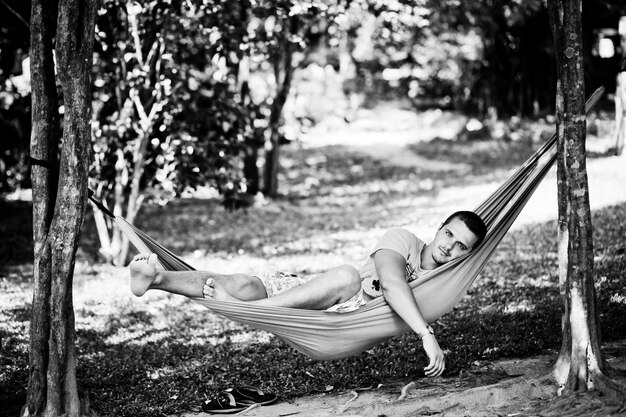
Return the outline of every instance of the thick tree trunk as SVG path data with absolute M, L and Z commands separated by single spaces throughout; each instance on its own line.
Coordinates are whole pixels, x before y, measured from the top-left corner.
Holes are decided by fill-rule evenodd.
M 59 123 L 52 41 L 56 28 L 57 4 L 53 1 L 33 0 L 31 7 L 31 69 L 32 91 L 32 120 L 31 143 L 33 204 L 34 280 L 33 298 L 30 327 L 29 381 L 28 385 L 27 408 L 30 415 L 40 415 L 46 407 L 46 376 L 48 365 L 48 342 L 50 323 L 48 313 L 51 287 L 50 248 L 46 243 L 55 204 L 57 181 L 57 150 L 59 139 Z
M 581 4 L 580 0 L 560 0 L 549 3 L 551 20 L 556 47 L 558 76 L 556 109 L 557 115 L 558 147 L 557 166 L 559 213 L 559 246 L 560 284 L 565 305 L 562 330 L 563 336 L 561 351 L 555 370 L 559 386 L 568 390 L 593 389 L 594 374 L 601 373 L 601 363 L 593 281 L 593 268 L 591 228 L 587 178 L 585 164 L 585 119 L 583 109 L 583 98 L 584 86 L 582 57 Z
M 92 0 L 62 0 L 57 4 L 35 0 L 33 4 L 32 45 L 34 51 L 32 68 L 34 112 L 31 145 L 34 160 L 48 161 L 48 171 L 33 170 L 33 189 L 35 253 L 34 266 L 35 291 L 31 322 L 31 365 L 27 401 L 22 415 L 75 416 L 87 413 L 88 405 L 79 400 L 76 377 L 75 336 L 72 290 L 75 255 L 87 197 L 87 179 L 90 149 L 90 119 L 91 107 L 89 75 L 92 59 L 95 17 L 97 2 Z M 56 30 L 56 53 L 60 83 L 63 93 L 65 111 L 61 154 L 58 170 L 51 164 L 57 151 L 54 67 L 51 62 L 53 23 L 56 19 L 58 23 Z M 59 186 L 51 187 L 57 174 Z
M 548 3 L 552 28 L 556 46 L 558 75 L 556 104 L 558 141 L 557 168 L 559 215 L 559 275 L 564 304 L 562 325 L 563 339 L 560 355 L 555 368 L 555 376 L 562 392 L 597 389 L 604 390 L 612 384 L 603 374 L 603 364 L 601 355 L 598 316 L 593 278 L 594 270 L 591 218 L 585 156 L 584 80 L 582 50 L 581 0 L 555 0 Z
M 615 97 L 616 111 L 615 115 L 616 125 L 616 129 L 615 133 L 616 137 L 615 154 L 619 156 L 623 151 L 624 145 L 626 142 L 626 15 L 620 18 L 619 27 L 619 32 L 621 39 L 622 62 L 622 66 L 617 76 L 617 81 Z

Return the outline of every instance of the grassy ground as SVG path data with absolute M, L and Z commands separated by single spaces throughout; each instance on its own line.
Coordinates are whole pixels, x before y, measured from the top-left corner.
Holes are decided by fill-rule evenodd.
M 514 142 L 487 140 L 457 143 L 441 140 L 412 144 L 409 149 L 417 157 L 429 160 L 431 165 L 417 166 L 374 157 L 377 153 L 348 146 L 291 145 L 283 152 L 285 173 L 280 180 L 285 198 L 243 211 L 227 212 L 214 200 L 184 199 L 163 207 L 145 207 L 138 226 L 199 268 L 252 272 L 270 265 L 297 273 L 312 273 L 343 262 L 358 264 L 388 226 L 402 226 L 430 232 L 450 209 L 470 208 L 486 195 L 473 195 L 475 191 L 499 183 L 539 145 L 536 139 L 546 137 L 543 125 L 521 126 L 522 137 Z M 91 218 L 87 218 L 77 259 L 74 297 L 79 358 L 79 380 L 90 395 L 92 407 L 101 415 L 132 416 L 166 415 L 197 409 L 202 399 L 232 384 L 253 384 L 280 394 L 282 400 L 307 394 L 404 382 L 420 378 L 425 361 L 418 339 L 409 333 L 354 357 L 338 361 L 318 362 L 297 353 L 272 335 L 228 321 L 180 297 L 155 292 L 137 300 L 128 294 L 126 270 L 97 262 L 97 238 Z M 561 303 L 557 286 L 556 227 L 554 221 L 527 223 L 510 232 L 466 297 L 435 325 L 440 345 L 448 351 L 445 378 L 462 378 L 469 366 L 502 358 L 524 357 L 559 348 Z M 32 276 L 30 209 L 28 202 L 0 202 L 0 261 L 3 266 L 0 275 L 0 414 L 9 409 L 8 398 L 25 391 L 27 380 L 27 342 Z M 596 277 L 603 341 L 626 338 L 626 292 L 623 272 L 626 267 L 626 204 L 622 202 L 593 212 Z M 445 194 L 452 186 L 456 191 L 453 199 Z M 457 208 L 459 202 L 472 205 Z

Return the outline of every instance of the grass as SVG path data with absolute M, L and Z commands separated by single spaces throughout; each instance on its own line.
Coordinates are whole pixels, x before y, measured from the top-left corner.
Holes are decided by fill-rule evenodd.
M 425 359 L 418 338 L 408 333 L 351 358 L 320 363 L 301 355 L 273 335 L 227 321 L 181 297 L 157 292 L 136 300 L 127 291 L 127 271 L 97 262 L 97 238 L 91 218 L 87 216 L 77 259 L 74 290 L 80 383 L 90 394 L 92 407 L 102 416 L 156 416 L 198 410 L 201 399 L 234 384 L 253 384 L 280 394 L 282 400 L 313 393 L 401 383 L 421 377 Z M 302 149 L 295 145 L 285 149 L 284 160 L 289 169 L 280 179 L 285 195 L 283 199 L 243 211 L 227 212 L 214 200 L 193 199 L 177 201 L 164 207 L 145 207 L 138 226 L 199 268 L 254 271 L 272 264 L 282 269 L 300 273 L 315 273 L 330 265 L 348 262 L 358 264 L 386 228 L 399 225 L 421 230 L 434 227 L 450 209 L 449 202 L 433 203 L 451 185 L 462 189 L 485 182 L 499 182 L 537 147 L 536 141 L 523 139 L 515 142 L 478 141 L 458 143 L 442 141 L 412 146 L 413 151 L 432 160 L 439 159 L 464 166 L 460 170 L 436 171 L 394 165 L 393 161 L 382 161 L 360 151 L 338 146 Z M 556 226 L 553 221 L 529 224 L 509 233 L 466 297 L 435 325 L 439 344 L 446 349 L 448 368 L 444 377 L 460 380 L 471 366 L 501 358 L 523 358 L 559 348 L 561 304 L 557 279 Z M 0 288 L 0 409 L 10 410 L 9 398 L 24 392 L 27 384 L 28 321 L 31 301 L 32 251 L 30 204 L 23 202 L 1 202 Z M 625 338 L 626 293 L 622 271 L 626 268 L 626 204 L 622 203 L 593 212 L 596 278 L 603 342 Z M 529 137 L 537 134 L 525 129 Z

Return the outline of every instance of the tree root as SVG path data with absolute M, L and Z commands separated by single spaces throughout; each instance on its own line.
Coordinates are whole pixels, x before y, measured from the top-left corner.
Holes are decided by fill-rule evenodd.
M 603 363 L 603 367 L 604 373 L 605 375 L 611 378 L 626 378 L 626 370 L 622 369 L 619 369 L 612 366 L 605 361 Z
M 405 399 L 409 390 L 414 388 L 415 386 L 415 382 L 413 381 L 404 386 L 401 391 L 401 395 L 399 396 L 397 400 L 399 401 Z
M 543 417 L 581 417 L 615 415 L 620 415 L 626 411 L 626 385 L 610 378 L 603 374 L 598 374 L 595 378 L 594 383 L 595 388 L 593 391 L 575 392 L 567 392 L 563 395 L 550 401 L 547 407 L 537 410 L 537 415 Z
M 622 411 L 626 411 L 626 381 L 618 379 L 613 379 L 603 374 L 597 374 L 594 382 L 596 391 L 597 390 L 611 402 L 614 402 L 618 404 L 618 409 Z

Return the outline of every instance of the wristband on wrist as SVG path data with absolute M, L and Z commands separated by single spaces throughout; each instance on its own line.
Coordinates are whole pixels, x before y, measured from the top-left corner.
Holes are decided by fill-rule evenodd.
M 430 325 L 427 325 L 425 329 L 418 333 L 418 334 L 421 339 L 428 334 L 434 335 L 434 331 Z

